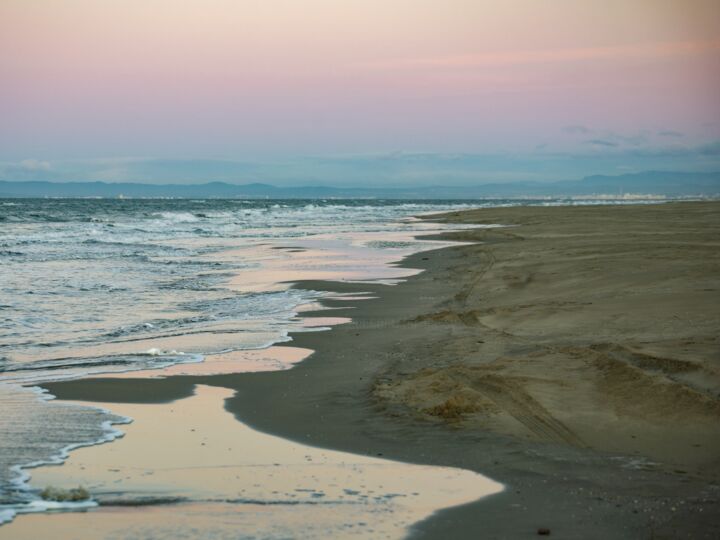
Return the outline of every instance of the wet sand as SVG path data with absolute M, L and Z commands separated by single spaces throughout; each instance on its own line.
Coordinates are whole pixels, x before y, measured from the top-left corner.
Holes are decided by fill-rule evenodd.
M 369 300 L 331 299 L 332 315 L 354 319 L 323 333 L 295 333 L 293 346 L 317 351 L 292 369 L 281 372 L 172 377 L 158 380 L 99 379 L 47 385 L 60 398 L 100 401 L 166 402 L 186 396 L 195 383 L 237 390 L 225 405 L 240 419 L 258 429 L 307 444 L 416 463 L 455 466 L 480 472 L 509 486 L 503 493 L 440 513 L 414 527 L 418 538 L 534 538 L 539 527 L 550 528 L 553 538 L 715 538 L 720 536 L 720 364 L 720 203 L 710 202 L 633 206 L 504 208 L 457 213 L 433 218 L 462 223 L 502 223 L 513 227 L 447 233 L 442 238 L 473 243 L 412 255 L 401 266 L 428 270 L 397 286 L 309 281 L 296 286 L 377 297 Z
M 134 420 L 131 424 L 119 426 L 126 435 L 113 443 L 74 450 L 64 465 L 31 470 L 33 486 L 71 489 L 82 484 L 101 506 L 84 514 L 40 515 L 21 515 L 12 523 L 0 528 L 0 538 L 35 539 L 45 525 L 55 538 L 91 539 L 102 538 L 238 538 L 401 538 L 407 526 L 441 508 L 461 504 L 503 489 L 500 485 L 471 471 L 413 465 L 364 456 L 313 448 L 261 433 L 244 426 L 222 407 L 235 392 L 226 388 L 195 385 L 192 396 L 168 404 L 95 403 Z

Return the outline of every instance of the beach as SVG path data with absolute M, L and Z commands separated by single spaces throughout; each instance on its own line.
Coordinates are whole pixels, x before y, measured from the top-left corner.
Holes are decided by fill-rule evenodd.
M 0 540 L 509 540 L 545 537 L 563 540 L 720 540 L 720 0 L 557 1 L 517 0 L 233 2 L 229 0 L 0 2 Z
M 397 284 L 299 281 L 296 290 L 329 291 L 345 296 L 319 300 L 327 309 L 302 313 L 305 318 L 343 317 L 352 319 L 325 332 L 291 333 L 291 347 L 315 351 L 286 370 L 248 373 L 182 373 L 161 378 L 101 377 L 42 385 L 60 400 L 95 402 L 112 409 L 112 403 L 168 403 L 194 394 L 196 386 L 228 389 L 223 406 L 248 427 L 298 443 L 373 458 L 475 471 L 505 485 L 502 492 L 435 513 L 411 527 L 416 538 L 524 538 L 548 528 L 554 538 L 716 538 L 720 533 L 720 363 L 720 202 L 691 202 L 650 205 L 547 206 L 488 208 L 422 217 L 429 221 L 467 225 L 501 224 L 505 227 L 466 229 L 434 237 L 460 244 L 413 254 L 398 265 L 422 271 Z M 56 515 L 19 517 L 17 524 L 46 519 L 49 527 Z M 12 534 L 16 523 L 0 528 L 0 536 Z M 118 443 L 85 449 L 94 453 Z

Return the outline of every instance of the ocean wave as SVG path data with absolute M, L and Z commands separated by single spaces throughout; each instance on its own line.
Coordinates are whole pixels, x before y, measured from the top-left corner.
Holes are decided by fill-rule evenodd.
M 27 503 L 21 503 L 14 505 L 9 505 L 4 508 L 0 507 L 0 525 L 11 522 L 19 514 L 41 513 L 48 511 L 77 511 L 97 507 L 98 503 L 92 500 L 73 502 L 68 502 L 48 501 L 40 499 L 31 501 Z
M 56 504 L 44 500 L 27 485 L 31 475 L 28 470 L 39 466 L 63 463 L 73 449 L 109 442 L 123 435 L 114 425 L 131 423 L 132 419 L 116 415 L 102 408 L 68 403 L 53 403 L 54 397 L 38 387 L 28 387 L 2 382 L 0 386 L 0 400 L 4 413 L 0 419 L 0 428 L 4 436 L 0 439 L 0 511 L 5 519 L 12 519 L 16 513 L 43 511 Z
M 79 357 L 48 359 L 3 366 L 2 377 L 0 384 L 10 382 L 18 384 L 39 384 L 69 380 L 95 375 L 113 373 L 121 373 L 133 371 L 162 369 L 176 364 L 197 363 L 202 362 L 204 358 L 201 354 L 190 354 L 173 350 L 166 351 L 158 348 L 152 348 L 141 352 L 93 357 Z
M 188 212 L 161 212 L 155 215 L 163 220 L 173 223 L 194 223 L 199 221 L 198 215 Z

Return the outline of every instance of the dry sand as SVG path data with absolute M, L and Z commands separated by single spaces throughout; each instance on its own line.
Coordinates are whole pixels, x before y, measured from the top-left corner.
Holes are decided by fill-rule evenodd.
M 102 379 L 48 385 L 60 398 L 105 401 L 168 401 L 186 395 L 195 383 L 237 389 L 226 407 L 255 428 L 309 444 L 419 463 L 456 466 L 481 472 L 509 486 L 504 492 L 472 504 L 442 512 L 415 527 L 418 538 L 533 538 L 541 526 L 551 529 L 553 538 L 720 538 L 720 348 L 720 202 L 642 206 L 540 207 L 486 209 L 433 217 L 459 223 L 502 223 L 513 227 L 447 233 L 443 238 L 474 243 L 412 255 L 401 265 L 428 270 L 397 286 L 304 281 L 296 286 L 345 293 L 366 292 L 378 299 L 328 301 L 337 316 L 351 316 L 354 321 L 325 333 L 295 334 L 293 345 L 317 351 L 290 371 L 209 376 L 178 376 L 162 380 Z

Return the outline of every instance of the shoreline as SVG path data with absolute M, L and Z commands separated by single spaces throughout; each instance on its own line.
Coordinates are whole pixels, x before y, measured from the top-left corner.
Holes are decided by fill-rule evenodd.
M 684 464 L 684 473 L 620 461 L 617 450 L 590 450 L 572 441 L 529 439 L 503 425 L 500 412 L 483 410 L 480 402 L 461 409 L 458 418 L 445 418 L 415 409 L 406 397 L 426 382 L 442 386 L 444 379 L 424 381 L 424 376 L 456 376 L 458 360 L 483 354 L 488 357 L 528 355 L 526 335 L 520 348 L 508 322 L 522 328 L 529 319 L 518 320 L 516 312 L 471 313 L 485 300 L 474 298 L 499 285 L 490 274 L 503 266 L 506 250 L 538 256 L 525 244 L 518 250 L 519 242 L 533 242 L 532 231 L 545 226 L 545 234 L 560 239 L 551 246 L 561 259 L 569 237 L 584 228 L 588 239 L 586 216 L 595 213 L 618 240 L 632 233 L 634 225 L 646 241 L 670 217 L 686 223 L 688 209 L 716 227 L 719 203 L 671 203 L 659 206 L 515 208 L 485 209 L 430 218 L 514 224 L 513 229 L 474 229 L 440 235 L 440 239 L 480 242 L 421 252 L 404 259 L 399 265 L 426 270 L 396 286 L 309 281 L 295 286 L 337 292 L 366 292 L 378 298 L 354 302 L 350 299 L 328 300 L 323 304 L 338 308 L 332 315 L 352 318 L 352 322 L 321 333 L 293 333 L 290 346 L 314 349 L 314 355 L 287 371 L 207 376 L 178 376 L 160 380 L 96 379 L 43 385 L 60 399 L 107 401 L 123 396 L 139 403 L 180 398 L 191 384 L 231 387 L 238 392 L 225 407 L 252 428 L 306 444 L 414 463 L 460 467 L 479 472 L 508 486 L 505 492 L 472 504 L 441 512 L 414 527 L 416 537 L 521 537 L 535 534 L 538 528 L 549 527 L 554 537 L 616 538 L 663 537 L 679 533 L 699 538 L 715 534 L 720 526 L 711 516 L 717 513 L 717 462 L 698 472 Z M 507 274 L 498 276 L 505 288 L 500 292 L 521 297 L 534 287 L 533 277 Z M 567 314 L 562 305 L 555 305 L 529 321 Z M 713 234 L 696 224 L 686 233 L 692 236 Z M 565 215 L 561 222 L 547 225 L 547 214 Z M 533 394 L 536 401 L 555 399 L 546 391 Z M 578 320 L 577 306 L 572 306 L 568 321 Z M 540 275 L 548 260 L 534 260 Z M 499 424 L 488 429 L 478 428 L 488 420 Z M 467 349 L 471 340 L 482 347 Z M 598 270 L 584 269 L 592 277 Z M 471 367 L 483 365 L 479 358 Z
M 435 509 L 455 506 L 502 489 L 498 484 L 471 471 L 420 466 L 309 447 L 253 430 L 241 423 L 222 406 L 236 392 L 219 386 L 194 385 L 192 396 L 171 403 L 141 404 L 100 404 L 134 419 L 124 430 L 126 435 L 115 443 L 76 450 L 61 467 L 43 467 L 32 474 L 35 484 L 65 491 L 80 485 L 92 492 L 94 508 L 85 515 L 65 512 L 62 516 L 22 516 L 5 531 L 13 538 L 35 539 L 38 523 L 52 523 L 55 537 L 82 540 L 117 537 L 132 530 L 137 537 L 174 538 L 187 535 L 188 529 L 197 528 L 193 535 L 234 538 L 240 533 L 255 537 L 305 538 L 328 537 L 346 538 L 367 537 L 400 538 L 408 524 L 426 518 Z M 179 527 L 176 520 L 189 512 L 195 516 Z M 111 516 L 124 508 L 123 525 Z M 204 507 L 209 514 L 199 520 Z

